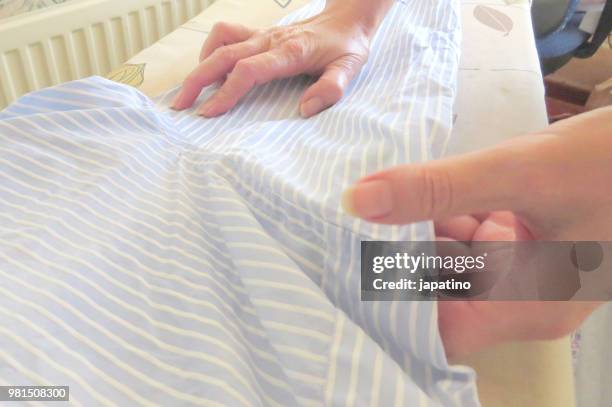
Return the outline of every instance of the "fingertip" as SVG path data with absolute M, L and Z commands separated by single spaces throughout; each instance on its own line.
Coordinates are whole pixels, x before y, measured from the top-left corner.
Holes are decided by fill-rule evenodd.
M 342 206 L 347 214 L 367 220 L 376 221 L 379 219 L 383 219 L 392 214 L 394 206 L 392 186 L 385 179 L 377 179 L 373 180 L 358 182 L 344 191 L 342 198 Z
M 230 108 L 225 108 L 213 97 L 207 101 L 202 104 L 198 110 L 198 114 L 206 118 L 213 118 L 222 115 L 227 112 Z
M 304 118 L 309 118 L 329 108 L 341 100 L 343 93 L 343 89 L 335 84 L 331 84 L 330 79 L 322 77 L 311 86 L 304 94 L 301 100 L 300 107 L 300 115 Z
M 198 114 L 203 117 L 206 118 L 211 119 L 220 116 L 224 114 L 224 112 L 217 112 L 208 111 L 204 112 L 199 112 Z
M 170 104 L 170 107 L 175 110 L 182 110 L 188 106 L 184 106 L 184 95 L 185 93 L 184 88 L 181 88 L 172 100 Z
M 344 212 L 348 215 L 354 217 L 360 217 L 355 210 L 353 203 L 353 196 L 354 186 L 351 186 L 343 191 L 341 198 L 341 206 Z
M 215 106 L 208 102 L 205 102 L 198 110 L 198 115 L 208 118 L 216 117 Z
M 322 100 L 318 97 L 312 97 L 301 104 L 300 109 L 300 115 L 304 118 L 308 118 L 313 116 L 317 114 L 323 110 L 325 106 Z

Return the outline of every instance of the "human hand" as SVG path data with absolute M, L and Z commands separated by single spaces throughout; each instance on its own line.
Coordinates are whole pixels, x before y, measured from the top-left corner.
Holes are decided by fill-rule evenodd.
M 206 117 L 213 117 L 226 113 L 255 86 L 280 78 L 285 78 L 305 73 L 320 78 L 305 91 L 300 101 L 300 112 L 303 117 L 310 117 L 329 107 L 340 100 L 348 84 L 366 62 L 368 57 L 370 42 L 378 25 L 392 2 L 388 0 L 371 1 L 367 0 L 330 1 L 322 13 L 306 20 L 287 26 L 263 30 L 254 30 L 243 26 L 225 23 L 217 23 L 202 47 L 199 66 L 184 80 L 183 86 L 172 102 L 173 109 L 181 110 L 192 106 L 203 88 L 227 77 L 218 91 L 198 109 L 199 113 Z
M 342 201 L 347 212 L 372 222 L 388 224 L 398 224 L 430 219 L 435 221 L 438 236 L 462 241 L 532 239 L 549 241 L 612 240 L 612 108 L 608 107 L 558 122 L 538 133 L 524 136 L 489 149 L 428 163 L 400 166 L 365 177 L 346 191 Z M 593 302 L 529 302 L 439 301 L 439 327 L 448 356 L 455 356 L 505 341 L 547 339 L 560 337 L 576 329 L 598 304 Z
M 452 358 L 463 356 L 503 342 L 533 340 L 549 340 L 564 336 L 575 330 L 600 303 L 596 302 L 561 301 L 458 301 L 443 299 L 438 302 L 438 324 L 447 357 Z M 505 242 L 530 240 L 534 238 L 511 211 L 495 211 L 494 212 L 452 217 L 435 223 L 436 236 L 440 240 L 454 240 L 460 242 Z M 501 262 L 499 271 L 506 269 L 514 256 L 510 252 L 497 259 Z M 481 255 L 481 248 L 476 245 L 466 251 L 474 250 Z M 497 272 L 496 267 L 489 262 L 490 271 Z M 519 269 L 512 272 L 528 273 L 527 269 Z M 501 247 L 512 248 L 508 244 Z

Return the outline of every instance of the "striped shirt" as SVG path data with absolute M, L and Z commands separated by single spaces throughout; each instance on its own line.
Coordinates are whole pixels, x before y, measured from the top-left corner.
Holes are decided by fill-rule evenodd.
M 0 384 L 69 385 L 72 405 L 349 406 L 478 406 L 474 375 L 469 368 L 448 365 L 438 333 L 435 302 L 360 302 L 360 240 L 431 240 L 434 232 L 428 222 L 399 227 L 373 225 L 348 217 L 340 209 L 341 190 L 361 176 L 396 164 L 429 160 L 442 154 L 449 139 L 459 46 L 458 3 L 454 0 L 405 0 L 396 2 L 375 38 L 370 59 L 339 104 L 307 121 L 298 116 L 298 100 L 311 79 L 300 76 L 258 87 L 227 115 L 212 119 L 199 118 L 194 109 L 176 113 L 167 107 L 176 89 L 152 101 L 134 89 L 95 76 L 25 95 L 0 114 L 0 316 Z M 284 23 L 300 20 L 321 10 L 323 1 L 316 1 L 286 19 Z M 213 86 L 202 93 L 200 102 L 212 94 Z

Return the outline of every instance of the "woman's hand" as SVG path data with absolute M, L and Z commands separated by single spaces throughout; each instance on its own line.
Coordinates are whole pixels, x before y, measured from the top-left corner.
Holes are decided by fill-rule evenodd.
M 283 27 L 278 27 L 266 30 L 253 30 L 243 26 L 224 23 L 217 23 L 202 47 L 199 66 L 186 78 L 181 89 L 172 103 L 173 108 L 179 110 L 190 107 L 194 102 L 204 87 L 225 79 L 219 90 L 199 108 L 199 113 L 206 117 L 215 117 L 228 111 L 255 86 L 280 78 L 285 78 L 305 73 L 320 78 L 307 89 L 300 101 L 300 112 L 303 117 L 309 117 L 327 108 L 340 100 L 347 85 L 367 61 L 370 43 L 375 31 L 391 4 L 393 0 L 337 0 L 330 1 L 322 13 L 307 20 Z
M 496 344 L 511 341 L 538 340 L 547 340 L 562 337 L 575 330 L 600 303 L 596 302 L 562 301 L 454 301 L 445 299 L 438 302 L 438 325 L 447 356 L 452 358 L 472 353 Z M 496 241 L 507 242 L 517 240 L 529 240 L 534 238 L 511 211 L 495 211 L 494 212 L 452 217 L 435 223 L 438 240 L 477 241 Z M 511 254 L 500 259 L 502 270 L 513 262 Z M 517 273 L 527 273 L 526 269 L 511 270 Z
M 558 122 L 538 133 L 524 136 L 489 149 L 428 163 L 402 166 L 371 175 L 359 181 L 345 192 L 343 202 L 346 212 L 372 222 L 388 224 L 399 224 L 431 219 L 435 220 L 437 236 L 462 241 L 501 241 L 534 239 L 548 241 L 612 241 L 612 107 L 607 107 Z M 563 336 L 576 329 L 598 304 L 593 302 L 531 302 L 439 301 L 439 328 L 448 355 L 455 356 L 505 341 L 547 339 Z

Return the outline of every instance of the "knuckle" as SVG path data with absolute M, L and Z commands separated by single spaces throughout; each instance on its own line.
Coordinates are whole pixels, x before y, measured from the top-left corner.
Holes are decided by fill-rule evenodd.
M 307 48 L 303 40 L 296 39 L 292 39 L 283 43 L 282 48 L 285 54 L 292 59 L 300 61 L 304 59 L 307 51 Z
M 194 72 L 192 72 L 186 76 L 183 82 L 183 86 L 186 87 L 196 86 L 199 81 L 199 75 Z
M 347 71 L 357 70 L 361 67 L 367 62 L 368 56 L 367 54 L 361 55 L 363 54 L 348 54 L 338 60 L 337 63 L 339 66 Z
M 246 60 L 241 60 L 236 63 L 233 73 L 245 77 L 251 77 L 251 78 L 255 76 L 257 72 L 257 70 L 253 63 L 250 62 Z
M 447 171 L 439 168 L 425 167 L 421 167 L 419 177 L 422 183 L 420 187 L 421 191 L 421 208 L 424 215 L 429 219 L 436 218 L 438 214 L 448 214 L 453 205 L 453 197 L 454 193 L 450 175 Z
M 267 34 L 269 38 L 272 45 L 277 44 L 282 42 L 285 37 L 285 33 L 283 29 L 279 28 L 275 28 L 268 31 L 267 30 Z
M 229 23 L 225 22 L 218 22 L 214 24 L 212 28 L 211 33 L 220 34 L 224 34 L 228 32 L 232 29 Z
M 229 63 L 235 60 L 236 56 L 234 51 L 231 47 L 227 46 L 223 47 L 218 48 L 214 51 L 212 56 L 217 59 L 223 62 L 228 63 Z
M 222 87 L 221 87 L 214 96 L 216 101 L 221 103 L 225 103 L 228 101 L 232 99 L 232 95 L 230 93 L 226 88 Z
M 224 84 L 217 92 L 215 96 L 216 101 L 221 105 L 228 106 L 236 104 L 243 94 L 243 89 L 239 86 L 231 85 L 225 86 Z M 236 75 L 232 73 L 231 75 Z

